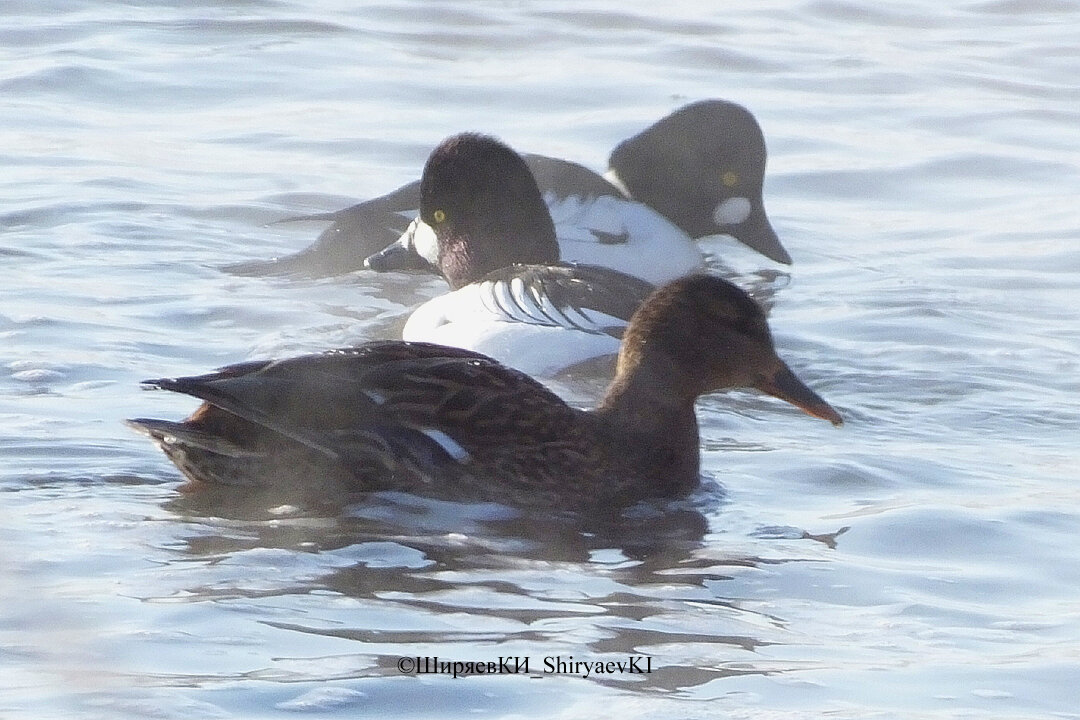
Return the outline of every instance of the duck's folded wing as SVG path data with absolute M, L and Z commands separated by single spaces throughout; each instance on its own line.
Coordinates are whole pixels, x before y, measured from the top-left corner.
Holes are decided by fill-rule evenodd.
M 654 288 L 650 283 L 633 276 L 599 266 L 565 264 L 557 266 L 531 265 L 516 265 L 490 273 L 477 283 L 474 291 L 487 311 L 502 316 L 509 322 L 564 327 L 593 334 L 604 334 L 619 338 L 633 313 Z
M 299 443 L 333 461 L 348 465 L 396 467 L 404 464 L 424 474 L 466 464 L 471 458 L 470 443 L 487 446 L 513 441 L 522 426 L 536 426 L 535 411 L 538 406 L 550 407 L 556 412 L 571 412 L 555 395 L 529 377 L 502 366 L 480 353 L 423 343 L 389 341 L 283 360 L 244 363 L 202 376 L 148 380 L 143 385 L 191 395 L 229 413 Z M 209 435 L 193 439 L 200 447 L 213 440 Z M 134 425 L 146 431 L 153 430 L 141 419 Z
M 240 275 L 297 274 L 316 277 L 338 275 L 362 269 L 366 258 L 395 241 L 405 230 L 418 211 L 420 197 L 418 180 L 384 195 L 335 212 L 292 216 L 275 221 L 279 223 L 302 221 L 329 221 L 333 223 L 323 231 L 312 245 L 297 253 L 266 261 L 251 261 L 225 266 L 226 271 Z
M 541 193 L 552 193 L 561 198 L 572 196 L 583 198 L 591 198 L 608 195 L 620 198 L 626 197 L 616 186 L 595 172 L 579 164 L 547 156 L 532 154 L 523 154 L 523 158 L 535 178 Z
M 126 424 L 138 431 L 164 443 L 177 444 L 202 450 L 229 458 L 242 459 L 265 456 L 265 452 L 253 450 L 219 434 L 209 432 L 189 423 L 146 418 L 127 419 Z
M 414 181 L 386 194 L 334 212 L 297 215 L 276 220 L 274 224 L 303 221 L 327 221 L 332 224 L 323 230 L 314 243 L 300 252 L 266 261 L 258 260 L 232 264 L 224 267 L 227 272 L 240 275 L 297 274 L 314 277 L 339 275 L 363 269 L 365 259 L 385 248 L 399 238 L 417 214 L 420 203 L 420 182 Z M 568 196 L 591 198 L 607 195 L 623 197 L 618 189 L 595 172 L 575 163 L 540 155 L 526 155 L 525 159 L 542 192 L 550 192 L 561 198 Z

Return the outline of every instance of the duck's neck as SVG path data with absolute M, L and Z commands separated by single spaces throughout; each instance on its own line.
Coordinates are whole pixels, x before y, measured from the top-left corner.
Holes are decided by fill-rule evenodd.
M 557 264 L 561 258 L 553 224 L 544 207 L 544 217 L 502 225 L 497 225 L 477 230 L 471 235 L 454 236 L 443 239 L 439 259 L 439 268 L 453 290 L 458 289 L 481 279 L 493 272 L 517 264 Z
M 681 492 L 697 484 L 699 473 L 699 436 L 694 407 L 696 395 L 685 390 L 686 384 L 672 381 L 672 368 L 643 363 L 630 372 L 619 371 L 595 413 L 626 439 L 626 449 L 637 462 L 646 463 L 658 481 L 671 485 L 672 491 Z
M 695 396 L 681 391 L 672 385 L 669 372 L 659 373 L 641 367 L 632 373 L 619 373 L 613 381 L 597 410 L 607 416 L 611 421 L 631 426 L 643 432 L 663 437 L 673 427 L 693 427 L 696 434 L 696 423 L 694 411 Z

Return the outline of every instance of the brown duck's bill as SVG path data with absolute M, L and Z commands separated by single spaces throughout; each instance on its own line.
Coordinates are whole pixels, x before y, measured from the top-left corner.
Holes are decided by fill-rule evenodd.
M 785 401 L 801 409 L 809 415 L 827 420 L 835 426 L 843 425 L 843 420 L 837 411 L 794 375 L 792 371 L 782 363 L 780 367 L 772 376 L 762 378 L 756 385 L 758 389 Z

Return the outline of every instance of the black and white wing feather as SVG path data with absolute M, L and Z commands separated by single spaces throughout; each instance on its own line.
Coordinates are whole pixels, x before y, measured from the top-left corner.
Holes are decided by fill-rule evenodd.
M 503 316 L 507 321 L 564 328 L 619 338 L 633 313 L 654 288 L 651 284 L 636 277 L 603 267 L 588 265 L 564 264 L 556 266 L 516 265 L 490 273 L 476 284 L 478 297 L 488 311 Z

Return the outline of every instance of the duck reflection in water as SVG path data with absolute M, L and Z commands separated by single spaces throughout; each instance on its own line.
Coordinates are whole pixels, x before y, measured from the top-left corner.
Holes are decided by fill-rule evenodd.
M 763 614 L 755 602 L 744 602 L 745 587 L 734 579 L 785 563 L 816 559 L 790 547 L 766 558 L 739 554 L 706 537 L 705 515 L 722 516 L 723 491 L 713 484 L 684 500 L 647 502 L 605 519 L 558 511 L 442 501 L 401 493 L 369 493 L 343 509 L 317 511 L 275 507 L 231 521 L 231 507 L 208 501 L 210 493 L 182 495 L 167 503 L 170 510 L 199 525 L 180 551 L 184 602 L 236 602 L 261 624 L 289 634 L 351 642 L 352 651 L 335 644 L 332 676 L 312 676 L 300 650 L 300 669 L 310 680 L 397 677 L 396 658 L 424 652 L 446 657 L 530 654 L 535 664 L 550 653 L 602 659 L 645 653 L 656 655 L 656 669 L 647 676 L 593 676 L 588 680 L 646 693 L 686 690 L 732 674 L 775 674 L 783 668 L 774 660 L 755 663 L 757 649 L 775 642 L 761 639 L 761 627 L 784 626 L 784 619 Z M 278 642 L 305 648 L 312 641 L 284 638 Z M 701 663 L 701 652 L 708 652 L 711 662 Z

